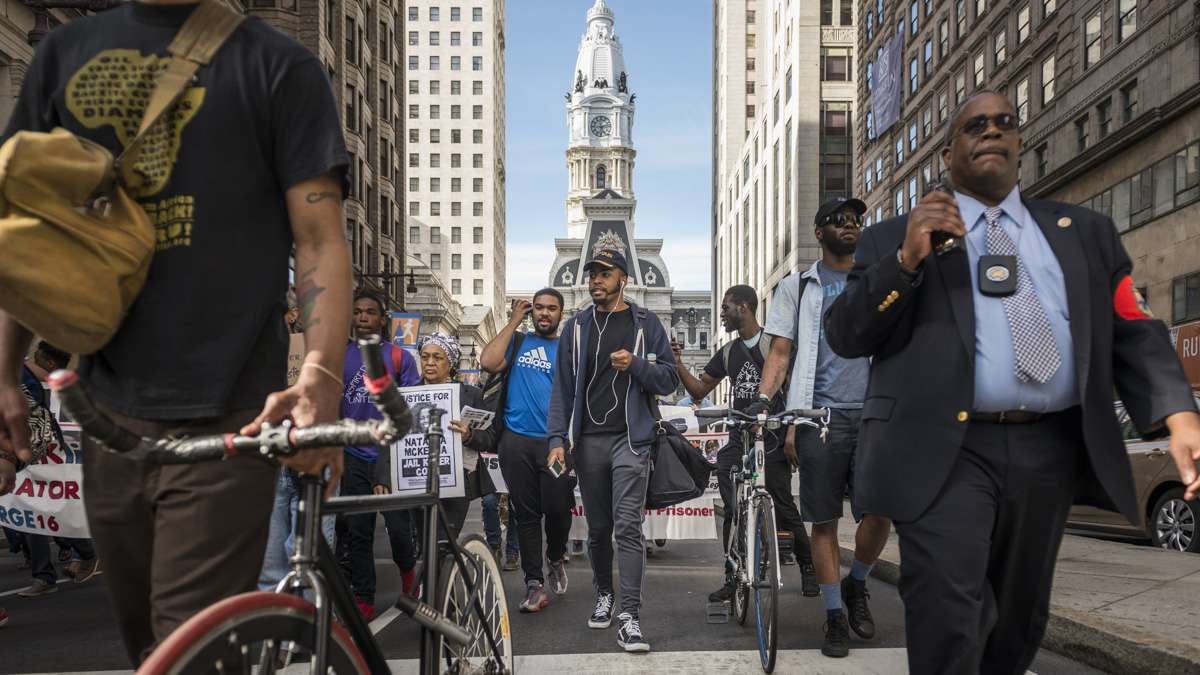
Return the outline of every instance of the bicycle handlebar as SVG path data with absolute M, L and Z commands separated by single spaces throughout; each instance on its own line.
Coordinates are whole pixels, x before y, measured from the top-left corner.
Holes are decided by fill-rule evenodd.
M 828 417 L 829 413 L 827 408 L 813 409 L 797 409 L 766 415 L 764 419 L 731 408 L 710 408 L 693 411 L 696 419 L 717 420 L 738 423 L 759 423 L 764 422 L 780 424 L 799 424 L 806 420 L 822 420 Z
M 58 370 L 49 376 L 50 387 L 62 398 L 62 403 L 84 432 L 99 442 L 107 450 L 136 460 L 159 464 L 186 464 L 230 458 L 242 454 L 257 454 L 269 459 L 290 456 L 303 449 L 344 446 L 387 445 L 408 432 L 412 425 L 411 412 L 384 365 L 379 338 L 373 336 L 358 342 L 366 369 L 365 384 L 373 402 L 384 416 L 382 420 L 357 421 L 347 420 L 298 428 L 288 419 L 278 425 L 264 424 L 258 435 L 244 436 L 230 433 L 180 438 L 150 438 L 141 436 L 121 426 L 99 410 L 81 385 L 78 375 L 74 371 Z M 430 410 L 430 423 L 440 425 L 441 410 Z

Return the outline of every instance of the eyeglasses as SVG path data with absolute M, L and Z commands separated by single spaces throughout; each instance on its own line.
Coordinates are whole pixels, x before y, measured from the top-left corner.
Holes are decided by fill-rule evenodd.
M 828 217 L 823 221 L 823 226 L 828 226 L 840 228 L 847 228 L 852 227 L 861 229 L 863 220 L 861 216 L 844 214 L 836 214 Z
M 961 132 L 973 136 L 979 136 L 985 133 L 990 124 L 995 126 L 1000 132 L 1008 132 L 1017 128 L 1017 120 L 1016 116 L 1010 113 L 1000 113 L 993 116 L 983 115 L 978 115 L 968 119 L 961 129 Z

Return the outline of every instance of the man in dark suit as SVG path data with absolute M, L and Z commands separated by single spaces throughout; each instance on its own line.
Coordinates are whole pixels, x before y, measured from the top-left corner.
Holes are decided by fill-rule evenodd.
M 1149 315 L 1133 287 L 1130 261 L 1109 218 L 1071 204 L 1023 199 L 1017 186 L 1020 140 L 1015 110 L 1005 96 L 979 91 L 962 104 L 950 120 L 943 155 L 955 192 L 931 192 L 908 216 L 888 220 L 863 232 L 847 288 L 825 317 L 829 345 L 844 357 L 874 357 L 863 411 L 855 489 L 864 510 L 893 517 L 899 537 L 909 665 L 913 673 L 1023 673 L 1033 659 L 1046 627 L 1053 570 L 1068 510 L 1074 501 L 1117 508 L 1132 521 L 1140 520 L 1130 468 L 1113 408 L 1114 387 L 1142 433 L 1171 432 L 1170 448 L 1191 499 L 1200 489 L 1195 463 L 1200 457 L 1200 418 L 1164 325 Z M 932 233 L 954 237 L 956 248 L 933 255 Z

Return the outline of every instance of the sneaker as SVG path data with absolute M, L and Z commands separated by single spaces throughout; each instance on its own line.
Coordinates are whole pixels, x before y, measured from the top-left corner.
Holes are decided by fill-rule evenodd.
M 31 586 L 17 593 L 18 596 L 24 598 L 31 598 L 38 597 L 54 593 L 58 591 L 58 586 L 54 583 L 47 582 L 41 579 L 34 579 Z
M 790 566 L 796 564 L 796 559 L 791 551 L 787 550 L 781 550 L 779 554 L 780 562 L 780 566 Z
M 868 605 L 869 595 L 864 584 L 850 577 L 846 577 L 841 583 L 841 591 L 844 603 L 847 609 L 849 625 L 859 637 L 870 641 L 875 635 L 875 625 Z
M 518 553 L 510 553 L 505 556 L 502 568 L 503 571 L 514 571 L 520 568 L 520 558 Z
M 565 567 L 565 561 L 549 562 L 549 579 L 550 587 L 556 595 L 563 595 L 567 592 L 568 586 L 568 582 L 567 573 Z
M 825 637 L 821 650 L 824 655 L 828 657 L 839 658 L 848 656 L 849 650 L 849 630 L 845 613 L 840 609 L 827 612 L 828 618 L 824 628 Z
M 415 568 L 406 571 L 401 569 L 400 574 L 402 582 L 402 591 L 404 594 L 412 596 L 417 583 L 417 572 Z
M 95 558 L 85 561 L 80 561 L 74 568 L 74 572 L 73 576 L 75 583 L 82 583 L 87 581 L 93 577 L 102 573 L 100 567 L 99 558 Z
M 708 598 L 709 602 L 727 602 L 731 600 L 734 594 L 735 588 L 735 582 L 732 580 L 727 580 L 721 588 L 709 594 Z
M 595 609 L 588 622 L 588 627 L 595 629 L 604 629 L 609 628 L 611 624 L 614 599 L 613 593 L 600 593 L 597 597 Z
M 550 602 L 550 597 L 545 591 L 543 585 L 536 581 L 530 581 L 527 586 L 527 592 L 526 596 L 519 606 L 519 611 L 523 613 L 534 613 L 538 612 L 547 606 Z
M 620 625 L 617 642 L 626 652 L 635 653 L 645 653 L 650 651 L 650 645 L 643 637 L 638 618 L 627 612 L 622 612 L 618 618 Z
M 0 607 L 0 627 L 4 627 L 8 622 L 9 616 L 6 610 Z
M 376 617 L 376 611 L 372 602 L 360 597 L 356 597 L 355 602 L 360 613 L 365 621 L 370 622 Z
M 808 563 L 801 563 L 800 567 L 801 571 L 801 589 L 803 597 L 816 597 L 820 594 L 820 590 L 816 575 L 815 566 L 810 562 Z

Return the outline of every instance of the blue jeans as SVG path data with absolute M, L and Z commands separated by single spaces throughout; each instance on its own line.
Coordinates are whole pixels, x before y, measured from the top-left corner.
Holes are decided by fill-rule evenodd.
M 501 548 L 502 531 L 499 514 L 500 497 L 502 493 L 492 493 L 481 498 L 482 514 L 486 541 L 493 550 Z M 514 510 L 510 503 L 507 530 L 508 534 L 506 542 L 505 553 L 513 556 L 518 555 L 520 551 L 518 533 Z
M 271 514 L 269 534 L 262 568 L 258 582 L 259 589 L 265 591 L 273 591 L 289 570 L 289 561 L 294 551 L 298 504 L 300 499 L 299 484 L 291 472 L 281 468 L 278 477 L 273 508 Z M 321 531 L 332 551 L 335 546 L 335 516 L 327 516 L 322 518 Z

